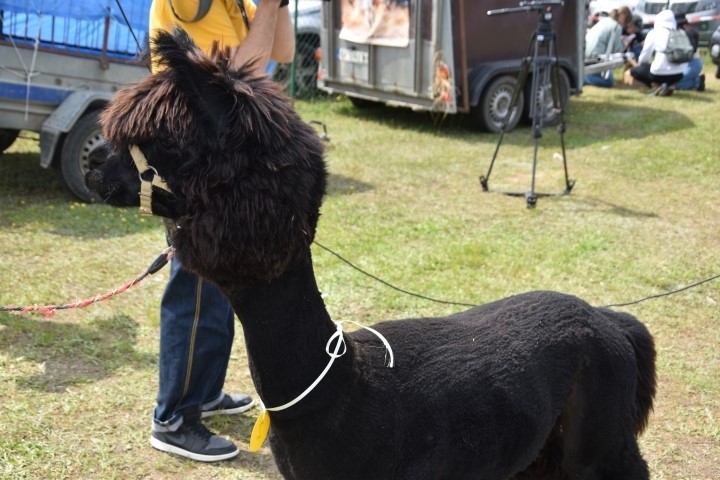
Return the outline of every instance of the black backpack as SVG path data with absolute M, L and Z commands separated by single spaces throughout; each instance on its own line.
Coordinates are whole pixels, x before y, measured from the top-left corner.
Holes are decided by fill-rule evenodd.
M 689 61 L 693 58 L 694 50 L 692 43 L 686 33 L 683 29 L 669 30 L 667 46 L 663 53 L 665 53 L 669 62 L 677 64 L 685 63 Z

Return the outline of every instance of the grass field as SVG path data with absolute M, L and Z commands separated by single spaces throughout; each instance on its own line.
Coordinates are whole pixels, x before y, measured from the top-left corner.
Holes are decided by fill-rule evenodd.
M 523 198 L 482 192 L 477 177 L 486 172 L 498 136 L 474 132 L 458 117 L 439 119 L 399 109 L 355 110 L 344 97 L 295 103 L 303 118 L 325 122 L 330 136 L 327 153 L 331 181 L 316 238 L 363 269 L 403 289 L 441 299 L 475 304 L 534 289 L 550 289 L 575 294 L 595 305 L 622 303 L 671 290 L 720 273 L 720 139 L 720 83 L 708 68 L 707 92 L 679 92 L 668 98 L 649 97 L 638 91 L 589 89 L 571 101 L 565 137 L 570 176 L 577 184 L 569 196 L 540 198 L 535 209 L 527 209 Z M 53 316 L 0 314 L 0 479 L 110 479 L 114 478 L 279 479 L 268 448 L 249 454 L 247 443 L 256 411 L 232 418 L 213 418 L 210 427 L 242 447 L 238 459 L 213 465 L 198 464 L 154 451 L 147 442 L 157 381 L 158 303 L 168 272 L 163 270 L 124 294 L 83 310 L 62 311 Z M 61 303 L 106 292 L 139 274 L 165 246 L 161 222 L 129 210 L 77 203 L 64 193 L 51 172 L 38 167 L 38 141 L 21 138 L 0 160 L 0 305 Z M 659 386 L 654 413 L 641 445 L 656 480 L 708 480 L 720 478 L 720 279 L 677 294 L 624 307 L 647 324 L 657 341 Z M 405 295 L 357 272 L 323 249 L 313 247 L 318 282 L 332 317 L 369 324 L 386 319 L 447 314 L 462 308 Z M 492 189 L 529 189 L 532 144 L 527 127 L 506 136 L 489 182 Z M 546 127 L 538 156 L 538 190 L 556 192 L 563 188 L 558 134 Z M 253 392 L 241 335 L 238 331 L 226 390 Z

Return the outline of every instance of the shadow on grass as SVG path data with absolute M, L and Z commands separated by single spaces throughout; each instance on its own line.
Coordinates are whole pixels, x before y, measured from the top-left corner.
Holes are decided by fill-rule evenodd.
M 603 209 L 609 213 L 617 215 L 621 217 L 634 218 L 659 218 L 658 213 L 636 210 L 620 205 L 599 198 L 591 197 L 581 197 L 569 195 L 564 197 L 566 202 L 576 205 L 575 211 L 591 211 L 596 212 Z
M 205 464 L 174 455 L 163 457 L 164 462 L 168 463 L 172 472 L 184 472 L 186 475 L 181 478 L 193 478 L 192 472 L 212 472 L 212 478 L 234 478 L 245 479 L 264 478 L 281 480 L 282 477 L 277 468 L 268 441 L 258 452 L 250 452 L 248 444 L 253 426 L 260 411 L 257 407 L 243 414 L 225 416 L 221 415 L 208 418 L 202 422 L 210 429 L 220 435 L 229 437 L 239 448 L 239 455 L 232 460 Z M 205 474 L 197 473 L 196 478 L 210 478 Z
M 408 108 L 396 107 L 390 107 L 383 104 L 371 104 L 361 107 L 357 107 L 348 102 L 336 109 L 339 115 L 370 121 L 389 128 L 427 132 L 432 132 L 447 136 L 457 136 L 466 137 L 469 133 L 478 134 L 483 141 L 492 141 L 496 134 L 476 130 L 472 125 L 469 118 L 462 114 L 444 116 L 438 113 L 432 113 L 425 111 L 414 111 Z
M 87 324 L 75 324 L 61 323 L 25 316 L 0 313 L 0 325 L 4 326 L 0 332 L 0 349 L 14 358 L 21 358 L 41 364 L 37 373 L 16 378 L 18 386 L 25 389 L 47 392 L 64 392 L 70 386 L 95 382 L 111 375 L 118 367 L 130 365 L 135 369 L 156 368 L 156 355 L 137 352 L 134 347 L 137 335 L 137 322 L 126 316 L 114 316 L 109 318 L 93 320 Z
M 343 195 L 350 195 L 370 191 L 373 187 L 369 184 L 346 176 L 334 174 L 329 174 L 327 192 L 328 196 Z
M 222 462 L 221 468 L 228 471 L 227 475 L 233 476 L 229 471 L 238 470 L 246 473 L 248 469 L 260 471 L 270 478 L 282 478 L 276 466 L 267 440 L 262 449 L 256 452 L 249 452 L 248 444 L 253 426 L 260 411 L 257 407 L 242 415 L 224 416 L 217 416 L 207 420 L 207 424 L 210 429 L 237 440 L 240 453 L 232 462 Z
M 29 201 L 55 199 L 61 199 L 69 203 L 71 199 L 65 192 L 56 178 L 53 170 L 42 168 L 39 164 L 39 153 L 2 153 L 0 157 L 0 191 L 4 197 L 21 197 Z
M 7 153 L 0 156 L 0 200 L 3 206 L 0 212 L 0 223 L 6 225 L 21 226 L 29 223 L 47 225 L 46 229 L 57 235 L 73 237 L 91 238 L 118 237 L 139 233 L 152 229 L 162 229 L 161 221 L 157 218 L 146 219 L 141 217 L 136 209 L 122 209 L 99 204 L 85 204 L 71 197 L 58 182 L 53 171 L 39 166 L 39 154 L 31 153 Z
M 633 139 L 663 135 L 673 131 L 691 128 L 695 125 L 692 119 L 679 111 L 663 110 L 644 105 L 638 106 L 636 97 L 641 93 L 629 90 L 616 96 L 614 100 L 604 100 L 600 102 L 584 102 L 582 97 L 575 101 L 571 100 L 569 109 L 565 116 L 566 131 L 564 135 L 567 149 L 579 148 L 609 141 Z M 417 112 L 407 108 L 390 107 L 380 104 L 369 107 L 357 108 L 348 102 L 337 109 L 338 114 L 373 122 L 394 129 L 404 129 L 425 132 L 431 132 L 448 137 L 458 137 L 471 143 L 488 144 L 498 144 L 499 134 L 480 131 L 473 125 L 469 116 L 464 114 L 448 115 L 443 118 L 428 112 Z M 502 145 L 532 145 L 530 124 L 525 120 L 515 129 L 505 134 Z M 546 125 L 543 129 L 544 138 L 540 139 L 540 144 L 553 145 L 560 142 L 556 126 Z M 693 101 L 713 101 L 710 99 L 688 96 Z

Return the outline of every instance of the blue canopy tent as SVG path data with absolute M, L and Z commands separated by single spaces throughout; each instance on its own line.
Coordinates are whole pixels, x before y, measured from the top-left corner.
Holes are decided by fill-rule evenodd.
M 142 50 L 147 42 L 149 9 L 151 0 L 119 0 L 120 6 L 116 0 L 77 1 L 65 0 L 0 0 L 0 13 L 1 39 L 18 43 L 37 43 L 44 48 L 60 49 L 78 53 L 97 54 L 104 52 L 111 58 L 128 59 L 136 56 L 138 52 L 138 45 L 132 33 L 136 36 Z M 123 11 L 130 25 L 128 27 Z

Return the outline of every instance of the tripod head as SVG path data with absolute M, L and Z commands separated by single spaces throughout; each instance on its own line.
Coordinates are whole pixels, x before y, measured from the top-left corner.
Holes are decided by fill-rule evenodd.
M 520 2 L 518 7 L 514 7 L 491 10 L 487 12 L 487 16 L 493 16 L 521 12 L 537 11 L 539 14 L 537 33 L 547 35 L 552 33 L 552 11 L 553 7 L 562 7 L 564 4 L 564 0 L 528 0 Z
M 560 7 L 564 5 L 564 0 L 529 0 L 527 1 L 520 1 L 518 7 L 514 7 L 489 10 L 487 13 L 488 16 L 493 16 L 511 13 L 534 11 L 537 11 L 541 13 L 551 12 L 553 7 Z

